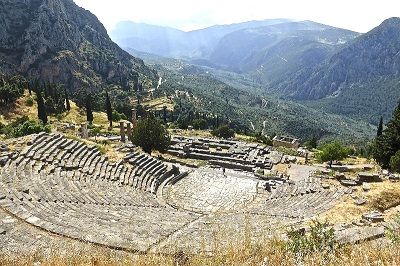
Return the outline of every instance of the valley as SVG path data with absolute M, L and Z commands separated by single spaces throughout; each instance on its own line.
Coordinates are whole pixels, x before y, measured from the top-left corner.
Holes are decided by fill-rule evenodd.
M 353 12 L 352 30 L 341 28 L 352 6 L 349 2 L 339 17 L 332 4 L 317 5 L 290 3 L 296 13 L 280 13 L 275 8 L 283 3 L 229 3 L 229 8 L 222 2 L 162 2 L 63 0 L 0 0 L 0 265 L 163 265 L 180 266 L 229 265 L 269 266 L 276 265 L 400 265 L 399 243 L 400 239 L 400 18 L 386 15 L 376 24 L 377 19 L 369 17 L 375 27 L 364 32 L 354 25 L 366 21 L 364 12 Z M 289 18 L 279 18 L 278 14 L 288 14 Z M 336 15 L 336 22 L 328 18 Z

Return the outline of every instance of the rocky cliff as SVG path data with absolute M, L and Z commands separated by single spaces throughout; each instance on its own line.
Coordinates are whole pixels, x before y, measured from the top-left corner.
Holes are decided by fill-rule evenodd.
M 4 73 L 20 73 L 30 78 L 39 78 L 44 81 L 63 83 L 72 91 L 82 86 L 86 85 L 93 89 L 108 85 L 117 85 L 125 90 L 133 87 L 137 77 L 149 80 L 156 80 L 157 73 L 144 65 L 143 61 L 128 54 L 111 41 L 105 28 L 93 14 L 77 5 L 71 0 L 0 0 L 0 71 Z

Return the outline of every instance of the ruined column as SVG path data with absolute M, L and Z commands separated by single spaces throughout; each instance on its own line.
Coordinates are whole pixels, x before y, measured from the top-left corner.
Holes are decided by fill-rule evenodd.
M 135 109 L 131 109 L 132 115 L 131 121 L 133 125 L 135 125 L 137 121 L 137 110 Z
M 131 142 L 132 138 L 132 128 L 131 123 L 127 123 L 127 136 L 128 140 L 130 140 Z
M 120 133 L 121 141 L 124 142 L 125 142 L 125 123 L 121 121 L 120 124 Z
M 88 137 L 88 132 L 87 123 L 82 123 L 81 125 L 80 132 L 81 136 L 83 139 L 87 139 Z

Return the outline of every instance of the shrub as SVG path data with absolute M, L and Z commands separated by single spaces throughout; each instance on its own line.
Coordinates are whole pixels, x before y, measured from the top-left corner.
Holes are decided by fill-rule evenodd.
M 126 115 L 118 112 L 119 111 L 113 110 L 112 113 L 112 120 L 115 122 L 117 122 L 121 120 L 127 120 L 127 119 Z
M 96 147 L 100 153 L 104 155 L 104 153 L 105 155 L 107 151 L 105 147 L 105 146 L 100 145 L 96 145 Z
M 161 123 L 157 120 L 149 117 L 139 121 L 138 122 L 133 129 L 133 134 L 132 141 L 135 145 L 139 146 L 146 152 L 150 154 L 153 150 L 157 150 L 162 152 L 166 150 L 170 143 L 170 136 L 168 132 Z
M 349 155 L 351 151 L 349 148 L 342 145 L 338 142 L 337 141 L 333 141 L 321 147 L 320 148 L 320 152 L 317 153 L 316 158 L 319 162 L 328 162 L 330 168 L 332 165 L 334 160 L 341 160 L 345 158 Z
M 12 81 L 10 80 L 6 81 L 5 79 L 0 77 L 0 103 L 5 104 L 14 103 L 17 99 L 23 95 L 24 90 L 22 84 L 19 82 Z
M 28 97 L 25 101 L 25 105 L 30 107 L 33 106 L 34 102 L 33 98 L 32 97 Z
M 289 239 L 286 244 L 286 249 L 298 255 L 305 255 L 310 254 L 315 252 L 328 253 L 333 251 L 339 246 L 335 238 L 334 229 L 328 227 L 328 223 L 326 222 L 313 221 L 313 222 L 310 228 L 310 233 L 302 232 L 298 230 L 291 230 L 287 232 L 288 237 Z
M 43 132 L 50 132 L 51 130 L 50 126 L 44 124 L 36 121 L 30 120 L 26 117 L 23 117 L 16 120 L 3 128 L 3 133 L 9 138 L 13 138 L 20 137 L 32 134 Z
M 227 125 L 223 125 L 212 131 L 212 135 L 213 135 L 217 137 L 228 139 L 229 138 L 233 138 L 235 136 L 235 132 Z
M 197 119 L 193 120 L 192 124 L 194 129 L 199 130 L 204 130 L 208 128 L 208 124 L 206 120 L 204 119 Z
M 308 150 L 312 150 L 316 148 L 317 148 L 318 142 L 317 138 L 314 135 L 313 137 L 304 143 L 304 145 Z
M 274 145 L 273 144 L 272 139 L 264 135 L 260 132 L 255 135 L 255 141 L 259 143 L 262 143 L 266 145 L 270 146 Z
M 388 238 L 394 243 L 400 243 L 400 213 L 397 214 L 392 226 L 390 226 L 386 227 L 387 233 Z
M 391 171 L 395 172 L 400 173 L 400 150 L 398 151 L 397 151 L 395 155 L 391 157 L 390 162 L 390 167 Z

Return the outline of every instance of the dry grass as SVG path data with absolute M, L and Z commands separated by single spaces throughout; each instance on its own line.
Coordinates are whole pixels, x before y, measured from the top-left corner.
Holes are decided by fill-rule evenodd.
M 392 209 L 400 204 L 400 183 L 395 183 L 388 181 L 383 181 L 385 182 L 371 184 L 371 190 L 367 192 L 362 191 L 360 186 L 357 191 L 353 193 L 356 196 L 364 198 L 368 201 L 365 205 L 358 206 L 354 203 L 354 199 L 350 196 L 346 195 L 343 201 L 324 214 L 319 217 L 320 219 L 329 221 L 332 223 L 350 223 L 355 220 L 359 220 L 364 213 L 375 210 L 385 211 L 386 218 L 391 219 Z M 331 181 L 336 183 L 338 181 Z
M 173 111 L 174 109 L 174 102 L 166 97 L 159 97 L 161 98 L 154 99 L 143 103 L 144 106 L 153 110 L 163 110 L 163 107 L 166 106 L 168 111 Z
M 8 124 L 9 122 L 21 117 L 26 116 L 30 118 L 31 119 L 36 119 L 37 117 L 37 106 L 36 101 L 32 101 L 34 102 L 33 106 L 27 106 L 25 102 L 26 102 L 27 99 L 31 97 L 27 91 L 25 91 L 24 95 L 19 99 L 16 101 L 14 105 L 9 105 L 5 107 L 0 108 L 0 123 L 4 124 Z
M 281 174 L 287 175 L 288 173 L 288 165 L 286 164 L 280 164 L 282 163 L 275 165 L 273 166 L 273 170 L 277 171 L 280 175 Z
M 188 137 L 195 137 L 210 138 L 214 138 L 210 131 L 198 130 L 191 130 L 173 129 L 169 129 L 169 132 L 173 135 L 177 134 L 178 135 Z
M 398 182 L 396 185 L 394 184 L 390 187 L 382 191 L 371 200 L 370 206 L 382 212 L 394 207 L 400 205 L 400 186 Z
M 14 105 L 3 108 L 0 109 L 0 123 L 7 124 L 12 121 L 16 119 L 21 117 L 26 116 L 30 119 L 37 120 L 37 104 L 34 99 L 32 106 L 28 106 L 26 102 L 28 98 L 35 98 L 34 92 L 31 97 L 27 91 L 25 91 L 24 95 L 16 101 Z M 73 101 L 70 100 L 71 110 L 62 114 L 55 116 L 49 116 L 50 125 L 51 124 L 57 125 L 59 123 L 70 123 L 78 125 L 82 123 L 86 122 L 86 114 L 84 110 L 79 108 Z M 94 112 L 94 124 L 101 127 L 106 128 L 108 127 L 107 115 L 102 112 Z
M 67 247 L 61 254 L 55 250 L 46 255 L 42 255 L 39 253 L 25 256 L 21 255 L 14 256 L 10 255 L 0 255 L 0 265 L 8 266 L 31 265 L 51 266 L 74 265 L 124 265 L 147 266 L 173 266 L 177 265 L 194 266 L 213 266 L 226 265 L 239 266 L 246 265 L 250 266 L 307 265 L 352 265 L 356 266 L 367 265 L 400 265 L 400 250 L 395 244 L 380 244 L 377 242 L 371 242 L 353 246 L 344 246 L 328 254 L 314 253 L 300 257 L 286 250 L 284 242 L 279 240 L 269 240 L 268 242 L 260 243 L 256 245 L 245 245 L 238 247 L 232 246 L 211 256 L 203 255 L 187 255 L 183 254 L 170 256 L 153 254 L 139 255 L 113 251 L 104 248 L 90 247 L 83 249 L 78 249 Z

